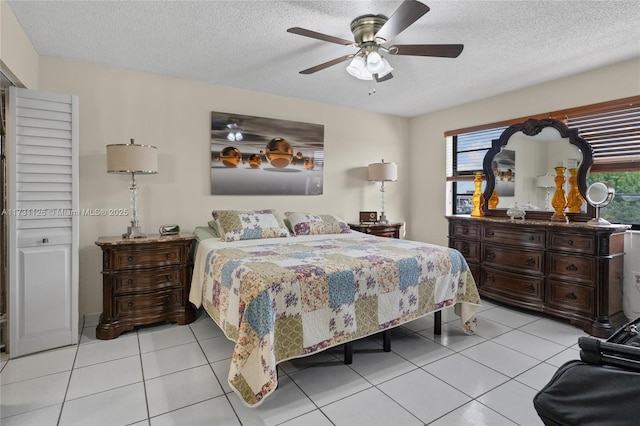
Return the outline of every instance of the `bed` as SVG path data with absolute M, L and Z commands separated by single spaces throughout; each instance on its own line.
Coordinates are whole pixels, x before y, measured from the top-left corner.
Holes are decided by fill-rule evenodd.
M 253 238 L 217 237 L 205 227 L 196 229 L 199 242 L 197 247 L 189 300 L 197 307 L 202 306 L 230 340 L 236 343 L 228 377 L 229 384 L 247 406 L 257 406 L 277 388 L 277 364 L 286 360 L 305 356 L 392 328 L 449 306 L 455 306 L 465 332 L 472 335 L 476 325 L 475 314 L 480 306 L 478 291 L 464 257 L 454 249 L 406 240 L 383 238 L 350 231 L 341 224 L 332 228 L 335 233 L 313 233 L 298 227 L 298 236 L 273 238 L 255 238 L 261 234 L 252 232 Z M 263 232 L 261 236 L 270 236 L 272 232 Z

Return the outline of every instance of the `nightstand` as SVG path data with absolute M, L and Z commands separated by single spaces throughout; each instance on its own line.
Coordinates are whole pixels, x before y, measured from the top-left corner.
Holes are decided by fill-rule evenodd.
M 400 228 L 402 227 L 402 223 L 397 223 L 381 224 L 377 223 L 371 224 L 360 223 L 356 224 L 350 223 L 349 225 L 351 229 L 360 232 L 376 236 L 392 238 L 400 238 Z
M 136 326 L 152 324 L 160 322 L 176 322 L 182 325 L 192 322 L 195 318 L 195 308 L 188 300 L 193 263 L 192 250 L 195 236 L 189 232 L 171 236 L 151 235 L 145 238 L 127 239 L 120 237 L 101 237 L 95 243 L 102 249 L 103 259 L 103 311 L 96 329 L 96 338 L 106 340 L 116 338 L 123 332 L 131 330 Z

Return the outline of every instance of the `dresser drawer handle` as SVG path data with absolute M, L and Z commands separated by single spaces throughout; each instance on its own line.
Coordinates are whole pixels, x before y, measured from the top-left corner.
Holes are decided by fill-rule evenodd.
M 566 269 L 568 271 L 574 272 L 578 270 L 578 268 L 573 264 L 571 264 L 567 266 Z
M 487 275 L 486 277 L 486 281 L 491 282 L 495 282 L 495 277 L 492 275 Z
M 469 253 L 469 247 L 466 245 L 462 247 L 461 250 L 460 250 L 463 255 L 468 255 Z
M 565 295 L 566 300 L 567 299 L 572 300 L 576 300 L 577 298 L 577 296 L 572 292 L 571 292 Z
M 166 253 L 165 256 L 168 261 L 171 257 L 171 253 Z
M 574 243 L 572 239 L 569 239 L 567 242 L 569 246 L 573 246 Z
M 133 283 L 133 279 L 129 278 L 131 279 L 128 279 L 127 283 L 128 285 L 132 285 Z
M 129 307 L 132 307 L 133 305 L 133 301 L 132 303 L 131 301 L 127 303 L 128 308 Z
M 172 275 L 169 274 L 165 275 L 165 277 L 167 282 L 171 281 L 171 276 Z
M 130 262 L 132 262 L 134 259 L 134 257 L 132 256 L 128 256 L 127 260 Z
M 491 251 L 487 253 L 486 258 L 489 259 L 494 259 L 496 256 L 495 252 Z
M 534 266 L 536 263 L 535 259 L 531 258 L 530 258 L 528 259 L 527 259 L 525 263 L 526 263 L 527 266 Z
M 524 290 L 528 293 L 534 293 L 535 291 L 535 287 L 531 284 L 529 284 L 525 286 Z
M 469 233 L 469 232 L 468 228 L 463 228 L 462 230 L 462 234 L 466 234 L 465 235 Z
M 495 235 L 494 231 L 488 231 L 487 230 L 486 235 L 490 237 Z
M 535 237 L 532 235 L 531 235 L 528 237 L 529 241 L 534 241 Z

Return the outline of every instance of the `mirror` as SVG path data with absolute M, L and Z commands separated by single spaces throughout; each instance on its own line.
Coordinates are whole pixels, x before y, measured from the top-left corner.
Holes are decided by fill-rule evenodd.
M 593 217 L 593 207 L 586 202 L 587 174 L 593 162 L 593 152 L 590 144 L 580 137 L 577 129 L 570 129 L 561 121 L 549 118 L 540 120 L 532 119 L 508 127 L 501 135 L 499 139 L 493 141 L 492 147 L 485 156 L 483 164 L 483 171 L 486 181 L 483 210 L 486 216 L 506 216 L 506 211 L 516 204 L 525 210 L 527 219 L 550 219 L 554 211 L 552 200 L 556 190 L 555 179 L 557 174 L 556 167 L 560 166 L 565 167 L 565 181 L 563 188 L 568 199 L 571 187 L 570 180 L 574 180 L 579 194 L 574 212 L 569 213 L 569 208 L 564 210 L 570 221 L 586 221 Z
M 595 207 L 595 218 L 588 221 L 589 224 L 598 225 L 610 225 L 610 222 L 600 217 L 600 208 L 605 207 L 612 201 L 615 195 L 615 189 L 607 182 L 596 182 L 587 187 L 586 197 L 587 201 L 593 206 Z

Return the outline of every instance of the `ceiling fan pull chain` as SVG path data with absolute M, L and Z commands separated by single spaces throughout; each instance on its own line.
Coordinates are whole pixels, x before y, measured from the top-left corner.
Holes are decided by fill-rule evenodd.
M 368 94 L 371 95 L 376 93 L 376 90 L 374 86 L 373 88 L 373 81 L 369 81 L 369 89 Z

